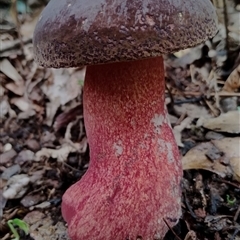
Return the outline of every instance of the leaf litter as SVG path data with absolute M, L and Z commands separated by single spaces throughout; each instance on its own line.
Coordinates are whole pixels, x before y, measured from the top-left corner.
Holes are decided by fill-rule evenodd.
M 0 172 L 2 181 L 1 188 L 1 210 L 0 239 L 11 239 L 11 234 L 7 225 L 9 219 L 20 218 L 30 226 L 29 234 L 20 233 L 21 239 L 68 240 L 66 225 L 61 216 L 60 204 L 62 195 L 69 186 L 81 178 L 87 169 L 89 158 L 87 139 L 84 127 L 82 107 L 82 85 L 85 74 L 84 68 L 58 70 L 41 68 L 33 61 L 32 44 L 32 34 L 38 16 L 47 1 L 32 0 L 30 5 L 24 5 L 29 10 L 17 12 L 12 8 L 1 9 L 5 13 L 6 19 L 0 23 L 2 27 L 0 57 L 0 75 L 1 79 L 0 94 L 0 136 L 0 157 L 1 161 Z M 183 192 L 182 203 L 183 216 L 174 235 L 164 239 L 207 239 L 211 240 L 240 239 L 240 149 L 239 126 L 240 122 L 239 111 L 240 102 L 239 67 L 240 62 L 239 47 L 239 33 L 236 23 L 239 16 L 238 5 L 233 1 L 227 1 L 227 9 L 229 20 L 228 33 L 226 34 L 223 1 L 213 1 L 217 9 L 220 23 L 218 35 L 202 45 L 165 56 L 166 80 L 166 103 L 174 133 L 182 158 L 184 173 L 182 185 Z M 9 15 L 9 9 L 13 12 Z

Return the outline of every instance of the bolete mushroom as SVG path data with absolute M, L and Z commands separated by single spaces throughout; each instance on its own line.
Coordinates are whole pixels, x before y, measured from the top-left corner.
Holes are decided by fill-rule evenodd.
M 33 38 L 35 58 L 42 66 L 59 68 L 64 67 L 76 67 L 87 65 L 86 76 L 84 86 L 84 118 L 90 149 L 90 163 L 87 171 L 80 181 L 69 188 L 63 196 L 62 213 L 68 224 L 70 238 L 74 240 L 114 240 L 141 239 L 145 240 L 162 239 L 168 230 L 165 220 L 171 227 L 177 223 L 181 215 L 181 196 L 180 181 L 182 177 L 182 170 L 178 150 L 167 115 L 167 111 L 164 102 L 164 67 L 161 55 L 199 44 L 215 34 L 217 29 L 217 19 L 213 6 L 209 0 L 86 0 L 51 0 L 43 12 L 37 24 Z

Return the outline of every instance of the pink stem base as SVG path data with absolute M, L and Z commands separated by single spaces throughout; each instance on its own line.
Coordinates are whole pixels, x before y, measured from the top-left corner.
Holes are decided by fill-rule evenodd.
M 72 240 L 133 240 L 140 239 L 147 240 L 162 239 L 168 230 L 163 218 L 172 226 L 176 224 L 181 214 L 181 195 L 180 182 L 182 175 L 182 170 L 177 146 L 167 116 L 167 111 L 164 105 L 164 70 L 162 57 L 138 61 L 109 64 L 88 67 L 86 75 L 84 90 L 84 117 L 90 149 L 90 164 L 88 170 L 81 180 L 69 188 L 63 196 L 62 213 L 69 226 L 69 234 Z

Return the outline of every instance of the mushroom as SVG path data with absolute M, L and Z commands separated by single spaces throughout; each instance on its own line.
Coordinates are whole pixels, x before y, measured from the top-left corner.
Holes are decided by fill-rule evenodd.
M 106 0 L 51 0 L 43 12 L 37 24 L 33 38 L 35 59 L 41 66 L 58 68 L 65 67 L 76 67 L 87 65 L 83 97 L 85 126 L 90 149 L 90 161 L 88 170 L 81 179 L 67 190 L 63 197 L 62 206 L 62 214 L 68 225 L 69 237 L 74 240 L 114 240 L 141 239 L 145 240 L 162 239 L 168 230 L 167 222 L 170 227 L 176 225 L 181 215 L 181 192 L 180 183 L 182 176 L 181 163 L 178 150 L 167 115 L 167 110 L 164 104 L 164 68 L 162 55 L 199 44 L 215 34 L 217 30 L 217 19 L 214 8 L 209 0 L 116 0 L 112 1 Z

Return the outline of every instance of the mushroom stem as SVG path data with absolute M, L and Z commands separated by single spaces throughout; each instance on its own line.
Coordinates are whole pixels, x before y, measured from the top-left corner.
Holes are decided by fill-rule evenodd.
M 87 239 L 96 240 L 118 240 L 135 239 L 139 238 L 145 240 L 162 239 L 168 229 L 163 218 L 172 226 L 176 224 L 181 214 L 181 197 L 180 182 L 182 175 L 182 170 L 178 150 L 167 115 L 167 111 L 164 104 L 164 69 L 162 57 L 153 58 L 137 61 L 88 66 L 86 74 L 84 89 L 84 118 L 90 149 L 90 162 L 88 170 L 81 180 L 69 188 L 63 198 L 62 213 L 69 226 L 69 236 L 75 240 Z

